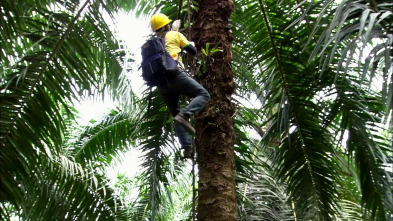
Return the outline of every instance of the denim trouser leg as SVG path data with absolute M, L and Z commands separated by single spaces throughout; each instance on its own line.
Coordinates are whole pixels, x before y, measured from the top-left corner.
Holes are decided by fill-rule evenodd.
M 180 104 L 179 95 L 175 93 L 170 93 L 170 89 L 169 91 L 168 88 L 162 87 L 158 87 L 158 90 L 163 98 L 167 106 L 168 110 L 172 116 L 176 116 L 176 114 L 180 112 Z M 188 146 L 192 146 L 192 139 L 191 137 L 182 125 L 176 122 L 174 122 L 175 130 L 178 137 L 180 143 L 182 147 Z
M 207 103 L 210 99 L 210 95 L 200 84 L 183 72 L 181 72 L 174 74 L 168 79 L 167 84 L 156 88 L 163 98 L 167 106 L 169 111 L 172 116 L 176 116 L 179 112 L 184 114 L 190 116 L 194 115 L 198 113 L 205 107 Z M 182 125 L 175 122 L 175 129 L 180 143 L 182 147 L 192 145 L 192 140 L 190 136 L 187 132 Z M 193 98 L 189 104 L 185 108 L 181 110 L 180 105 L 179 99 L 180 95 L 185 95 L 189 97 Z
M 180 94 L 187 96 L 192 98 L 192 99 L 188 105 L 183 109 L 179 112 L 188 116 L 192 116 L 199 113 L 206 105 L 210 99 L 210 96 L 206 89 L 203 87 L 196 81 L 185 73 L 181 72 L 175 79 L 173 83 L 174 87 L 176 87 L 180 92 Z M 171 85 L 171 81 L 169 85 Z

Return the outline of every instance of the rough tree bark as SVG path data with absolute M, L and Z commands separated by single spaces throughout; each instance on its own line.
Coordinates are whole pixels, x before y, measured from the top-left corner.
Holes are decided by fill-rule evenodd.
M 211 100 L 206 107 L 196 118 L 196 141 L 197 159 L 199 170 L 199 180 L 197 218 L 199 221 L 210 220 L 223 220 L 228 221 L 237 220 L 236 188 L 235 183 L 234 145 L 235 139 L 233 116 L 235 112 L 235 106 L 232 102 L 231 97 L 235 88 L 233 77 L 233 73 L 231 65 L 232 61 L 232 48 L 231 44 L 233 37 L 229 25 L 229 20 L 233 7 L 233 0 L 198 0 L 199 6 L 199 10 L 193 16 L 193 24 L 192 29 L 193 39 L 199 51 L 206 48 L 206 44 L 210 45 L 210 49 L 215 48 L 221 50 L 204 59 L 205 66 L 201 65 L 198 80 L 209 92 L 211 96 Z

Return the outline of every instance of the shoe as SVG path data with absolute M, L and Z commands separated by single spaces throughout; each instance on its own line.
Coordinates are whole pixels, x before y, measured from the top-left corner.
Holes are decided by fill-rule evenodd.
M 193 159 L 194 155 L 194 150 L 193 146 L 186 146 L 184 147 L 183 148 L 183 158 Z
M 180 114 L 178 114 L 174 117 L 174 121 L 184 126 L 184 127 L 190 135 L 195 135 L 196 132 L 193 126 L 189 123 L 188 118 L 187 118 L 182 114 L 178 113 Z

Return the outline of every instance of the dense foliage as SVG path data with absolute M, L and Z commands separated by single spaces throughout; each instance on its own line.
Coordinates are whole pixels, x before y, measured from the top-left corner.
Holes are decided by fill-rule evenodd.
M 131 91 L 132 83 L 126 78 L 121 66 L 124 59 L 124 52 L 107 23 L 119 9 L 132 10 L 141 15 L 161 10 L 173 19 L 180 18 L 187 27 L 187 1 L 115 1 L 7 0 L 0 3 L 1 11 L 1 103 L 0 132 L 1 216 L 6 220 L 16 215 L 25 220 L 163 220 L 186 219 L 191 216 L 192 188 L 189 163 L 180 160 L 172 122 L 159 96 L 153 91 L 152 104 L 148 113 L 148 91 L 139 99 Z M 392 178 L 393 150 L 393 69 L 392 64 L 393 14 L 391 1 L 358 0 L 337 2 L 332 0 L 307 1 L 237 0 L 231 21 L 234 38 L 233 51 L 233 69 L 235 74 L 237 111 L 234 117 L 236 137 L 235 149 L 239 220 L 393 220 L 393 183 Z M 105 90 L 120 101 L 120 107 L 90 126 L 80 128 L 75 121 L 77 114 L 72 102 L 88 96 L 100 97 Z M 135 177 L 119 177 L 115 186 L 110 186 L 103 171 L 114 159 L 130 148 L 136 148 L 142 152 L 140 171 Z M 202 69 L 205 57 L 201 54 L 198 61 Z M 197 10 L 198 5 L 191 0 L 191 10 Z

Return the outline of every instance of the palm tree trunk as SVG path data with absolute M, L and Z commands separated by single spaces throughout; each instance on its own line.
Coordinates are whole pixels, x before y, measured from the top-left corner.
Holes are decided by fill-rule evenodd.
M 204 59 L 204 64 L 200 70 L 199 81 L 209 92 L 211 96 L 211 100 L 204 110 L 196 117 L 196 148 L 198 155 L 197 159 L 199 168 L 199 180 L 197 217 L 199 221 L 208 220 L 224 220 L 226 221 L 237 220 L 237 212 L 235 178 L 234 147 L 235 138 L 233 117 L 235 110 L 235 105 L 231 102 L 231 97 L 234 91 L 235 85 L 233 79 L 233 72 L 231 67 L 232 57 L 232 48 L 231 44 L 233 37 L 229 27 L 229 19 L 234 6 L 232 0 L 199 0 L 199 11 L 194 15 L 193 34 L 193 38 L 199 51 L 206 48 L 209 43 L 209 52 L 213 47 L 220 51 L 213 53 L 209 53 Z

